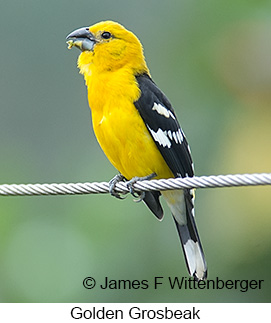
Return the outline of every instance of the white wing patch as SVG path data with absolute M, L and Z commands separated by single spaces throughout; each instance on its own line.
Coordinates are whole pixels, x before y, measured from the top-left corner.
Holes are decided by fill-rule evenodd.
M 169 148 L 171 147 L 171 143 L 167 136 L 167 135 L 166 131 L 163 131 L 159 128 L 157 132 L 148 127 L 148 128 L 151 133 L 151 134 L 155 141 L 156 141 L 161 145 L 164 147 L 168 147 Z
M 176 134 L 179 142 L 180 143 L 182 143 L 184 138 L 183 139 L 183 135 L 181 130 L 180 128 Z
M 158 103 L 159 104 L 155 103 L 154 104 L 152 108 L 152 110 L 158 111 L 157 112 L 161 115 L 162 115 L 167 118 L 171 117 L 172 118 L 175 120 L 175 117 L 173 113 L 162 105 Z
M 184 138 L 182 132 L 180 128 L 177 132 L 175 132 L 170 130 L 166 131 L 167 130 L 164 131 L 159 128 L 157 132 L 156 132 L 153 130 L 147 125 L 148 128 L 151 133 L 151 134 L 155 141 L 159 143 L 161 146 L 170 148 L 172 144 L 171 142 L 173 139 L 176 143 L 177 144 L 182 144 Z

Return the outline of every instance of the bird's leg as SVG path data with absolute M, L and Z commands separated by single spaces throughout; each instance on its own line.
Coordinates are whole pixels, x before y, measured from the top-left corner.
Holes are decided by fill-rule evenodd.
M 114 176 L 109 182 L 109 193 L 113 196 L 119 199 L 125 199 L 125 196 L 121 196 L 120 194 L 116 192 L 115 188 L 117 183 L 121 182 L 126 180 L 124 176 L 122 174 L 118 174 Z
M 132 179 L 127 182 L 127 186 L 131 194 L 136 198 L 135 202 L 141 202 L 145 197 L 145 192 L 138 192 L 140 193 L 135 192 L 133 185 L 137 182 L 139 181 L 150 180 L 157 176 L 156 172 L 151 174 L 143 177 L 133 177 Z

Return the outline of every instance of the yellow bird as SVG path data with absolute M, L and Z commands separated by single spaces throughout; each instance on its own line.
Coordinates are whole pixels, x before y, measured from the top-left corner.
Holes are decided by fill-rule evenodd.
M 93 128 L 98 141 L 105 154 L 124 179 L 133 182 L 133 178 L 157 178 L 192 177 L 194 173 L 190 150 L 184 134 L 179 124 L 175 113 L 169 101 L 162 91 L 158 88 L 152 79 L 144 57 L 142 45 L 136 36 L 121 25 L 112 21 L 102 21 L 92 26 L 80 28 L 70 33 L 67 37 L 69 48 L 77 47 L 82 51 L 78 60 L 78 68 L 84 76 L 88 92 L 88 99 L 92 114 Z M 185 189 L 157 192 L 146 192 L 141 198 L 159 220 L 163 218 L 163 211 L 158 198 L 162 194 L 171 210 L 181 242 L 189 272 L 196 280 L 207 279 L 207 268 L 203 251 L 194 219 L 194 199 L 192 190 Z M 115 181 L 113 179 L 111 188 L 112 194 L 118 197 L 114 190 Z

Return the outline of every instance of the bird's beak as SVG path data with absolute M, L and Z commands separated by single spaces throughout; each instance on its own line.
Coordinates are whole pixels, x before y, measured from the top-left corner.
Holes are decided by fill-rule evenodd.
M 94 46 L 97 41 L 92 33 L 90 32 L 88 27 L 84 27 L 76 30 L 72 32 L 66 37 L 68 46 L 68 49 L 70 49 L 74 46 L 78 48 L 82 51 L 93 51 Z

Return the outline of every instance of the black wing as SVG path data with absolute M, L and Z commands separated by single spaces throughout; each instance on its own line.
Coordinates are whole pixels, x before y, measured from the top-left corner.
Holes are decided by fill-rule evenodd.
M 174 111 L 168 99 L 147 74 L 137 75 L 136 77 L 141 93 L 140 98 L 134 103 L 155 142 L 155 143 L 167 164 L 173 173 L 175 177 L 185 177 L 187 176 L 192 177 L 194 173 L 193 170 L 193 165 L 188 144 L 184 134 L 179 124 Z

